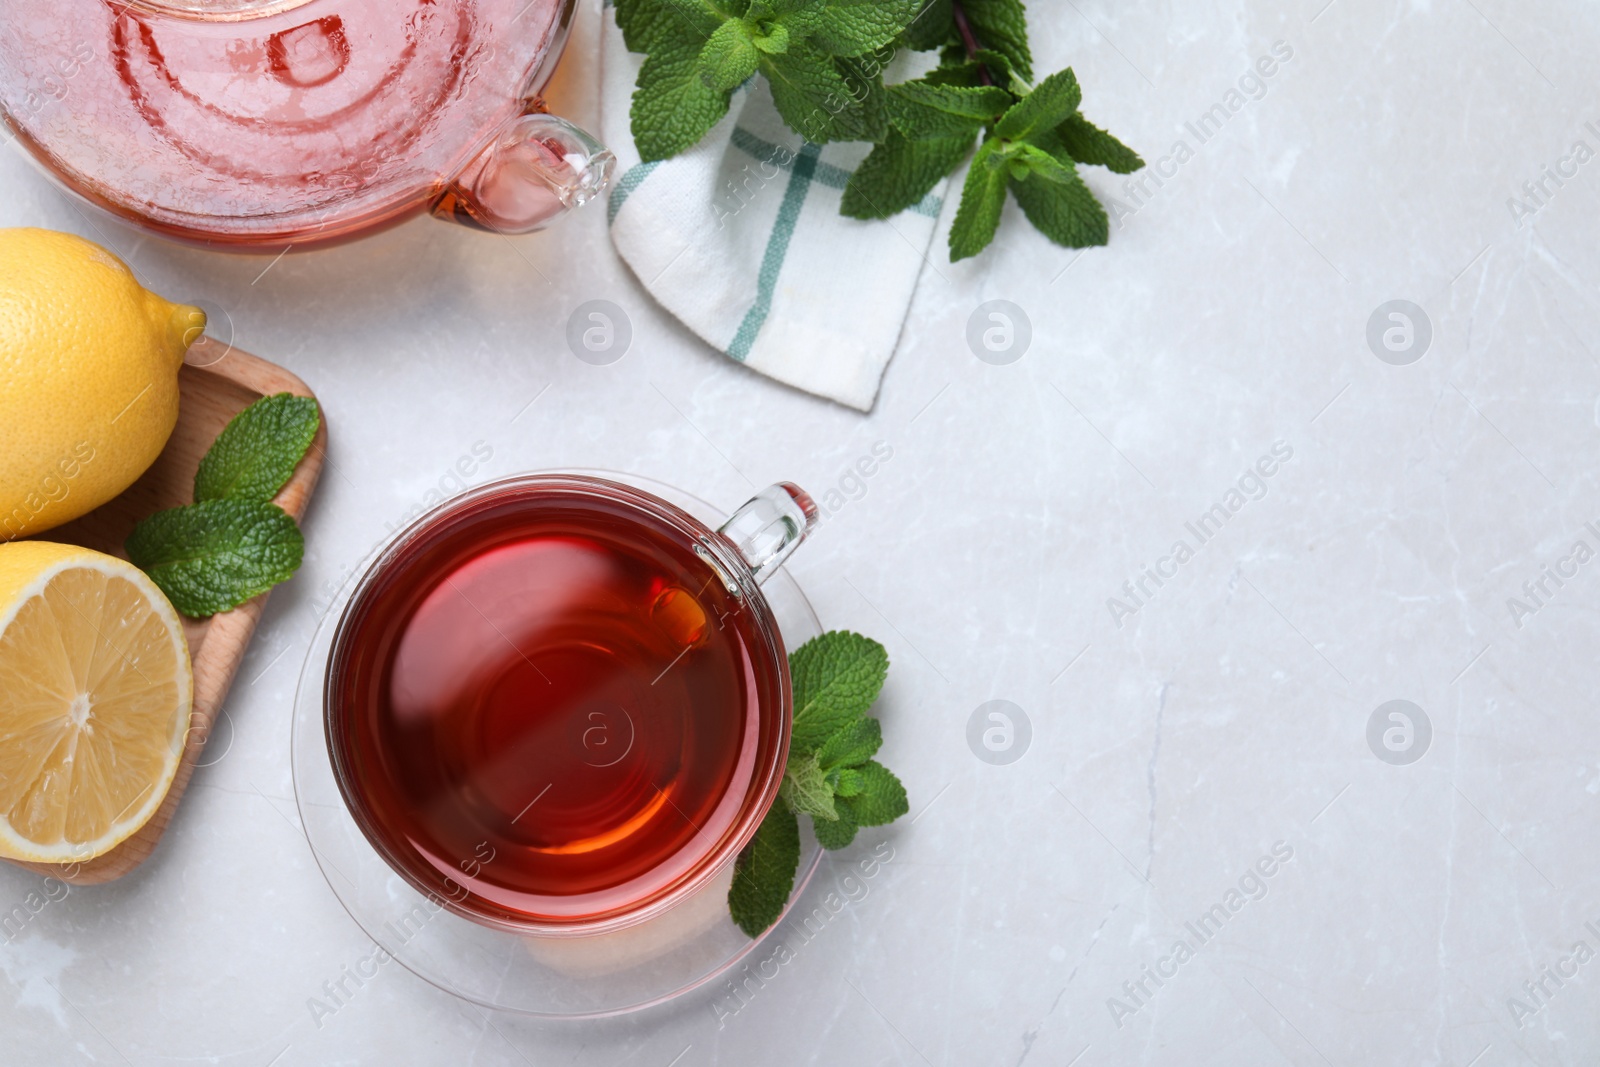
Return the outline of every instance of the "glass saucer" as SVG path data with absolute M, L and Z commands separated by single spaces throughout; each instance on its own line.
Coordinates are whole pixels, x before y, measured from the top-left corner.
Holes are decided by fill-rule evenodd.
M 760 944 L 740 931 L 727 913 L 726 890 L 732 866 L 711 886 L 659 918 L 631 929 L 595 937 L 556 939 L 532 938 L 483 926 L 434 904 L 392 869 L 365 838 L 343 802 L 329 757 L 322 709 L 326 667 L 338 621 L 367 568 L 387 546 L 385 542 L 346 580 L 315 631 L 297 689 L 292 730 L 292 770 L 297 804 L 308 843 L 329 886 L 356 923 L 394 960 L 432 985 L 486 1008 L 548 1018 L 589 1018 L 619 1015 L 663 1004 L 712 981 L 736 966 Z M 821 625 L 801 589 L 785 569 L 768 579 L 762 588 L 790 651 L 821 633 Z M 608 471 L 571 469 L 546 473 L 587 474 L 633 485 L 668 501 L 714 529 L 726 519 L 726 512 L 685 492 L 647 478 Z M 801 862 L 790 904 L 800 896 L 819 865 L 822 851 L 806 826 L 802 832 Z

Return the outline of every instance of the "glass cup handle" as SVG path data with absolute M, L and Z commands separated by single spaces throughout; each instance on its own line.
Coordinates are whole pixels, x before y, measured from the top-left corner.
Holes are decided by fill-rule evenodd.
M 509 121 L 486 148 L 449 181 L 432 208 L 436 217 L 503 234 L 522 234 L 537 231 L 603 193 L 609 185 L 617 162 L 613 153 L 584 131 L 567 120 L 545 113 L 536 101 L 529 112 Z
M 728 540 L 750 569 L 757 583 L 761 584 L 777 570 L 815 527 L 818 513 L 816 505 L 810 496 L 793 483 L 782 482 L 765 489 L 740 508 L 719 528 L 718 533 Z

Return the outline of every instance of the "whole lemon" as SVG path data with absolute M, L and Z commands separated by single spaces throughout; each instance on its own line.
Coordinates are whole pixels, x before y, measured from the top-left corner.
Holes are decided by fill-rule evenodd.
M 146 471 L 162 451 L 176 423 L 179 404 L 178 373 L 189 345 L 203 333 L 206 315 L 198 308 L 176 305 L 144 289 L 121 259 L 93 243 L 72 235 L 37 229 L 0 229 L 0 541 L 36 534 L 81 516 L 120 494 Z

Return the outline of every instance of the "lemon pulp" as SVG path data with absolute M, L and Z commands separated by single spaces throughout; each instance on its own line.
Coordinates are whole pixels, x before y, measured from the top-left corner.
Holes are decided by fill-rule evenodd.
M 139 830 L 157 810 L 175 776 L 186 739 L 192 703 L 192 674 L 181 622 L 167 600 L 146 576 L 122 560 L 72 546 L 20 541 L 0 546 L 0 856 L 37 862 L 71 863 L 100 856 Z

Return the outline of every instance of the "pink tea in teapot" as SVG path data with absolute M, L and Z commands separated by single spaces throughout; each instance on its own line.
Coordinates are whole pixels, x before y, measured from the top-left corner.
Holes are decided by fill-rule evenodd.
M 127 0 L 0 0 L 5 32 L 0 35 L 0 104 L 23 143 L 68 186 L 103 207 L 169 235 L 224 245 L 287 244 L 340 239 L 424 209 L 521 114 L 563 42 L 573 0 Z

